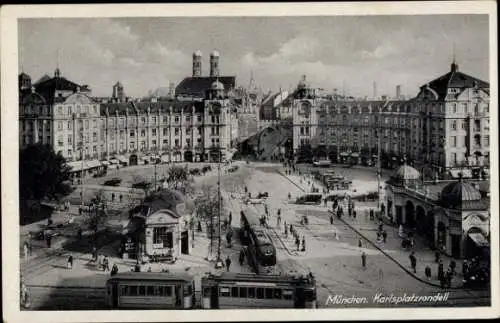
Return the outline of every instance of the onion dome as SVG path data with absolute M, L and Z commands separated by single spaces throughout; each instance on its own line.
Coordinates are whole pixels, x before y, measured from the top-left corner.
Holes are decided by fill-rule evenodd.
M 220 55 L 218 51 L 215 50 L 211 52 L 210 56 L 213 57 L 219 57 Z
M 418 180 L 420 177 L 420 173 L 414 168 L 405 164 L 398 168 L 395 174 L 395 178 L 399 180 L 407 181 L 410 180 Z
M 461 178 L 458 182 L 454 182 L 447 185 L 442 189 L 441 194 L 441 201 L 444 206 L 450 208 L 458 208 L 462 209 L 472 205 L 481 200 L 481 195 L 480 191 L 471 184 L 463 181 Z
M 193 53 L 193 57 L 202 57 L 202 52 L 199 50 L 198 50 Z
M 212 90 L 224 90 L 224 86 L 220 81 L 216 80 L 217 81 L 213 82 L 211 86 Z

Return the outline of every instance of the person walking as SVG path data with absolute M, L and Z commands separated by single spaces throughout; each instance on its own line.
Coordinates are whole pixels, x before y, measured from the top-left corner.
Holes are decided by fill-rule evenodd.
M 354 219 L 356 219 L 357 213 L 355 209 L 352 210 L 352 215 Z
M 432 275 L 431 274 L 431 269 L 428 264 L 425 269 L 425 275 L 428 280 L 431 280 Z
M 451 271 L 452 275 L 456 275 L 456 262 L 455 260 L 451 260 L 449 267 Z
M 97 256 L 98 258 L 97 251 L 97 250 L 95 246 L 92 249 L 92 261 L 95 262 L 97 261 Z
M 30 237 L 27 243 L 28 249 L 28 255 L 31 256 L 32 256 L 32 246 L 33 248 L 32 243 L 31 235 L 30 233 Z
M 358 247 L 361 248 L 362 248 L 362 241 L 360 238 L 358 241 Z
M 282 215 L 278 214 L 277 219 L 277 227 L 279 227 L 281 223 L 281 216 Z
M 67 263 L 67 267 L 68 269 L 72 269 L 73 265 L 73 257 L 71 254 L 68 258 Z
M 305 252 L 306 250 L 305 236 L 303 236 L 302 241 L 302 249 L 301 251 Z
M 24 257 L 26 259 L 28 259 L 29 252 L 28 243 L 26 240 L 23 245 Z
M 50 232 L 46 237 L 47 248 L 51 248 L 51 242 L 52 238 L 50 234 Z
M 109 267 L 109 260 L 107 256 L 105 256 L 103 260 L 103 269 L 105 272 L 110 270 Z
M 415 252 L 412 251 L 412 252 L 409 257 L 411 264 L 412 270 L 413 268 L 414 273 L 416 273 L 416 268 L 417 260 L 415 256 Z
M 116 275 L 118 272 L 118 267 L 116 263 L 114 264 L 113 264 L 110 274 L 112 276 Z
M 228 255 L 225 261 L 226 265 L 227 272 L 231 271 L 230 270 L 231 260 L 229 256 L 230 255 Z
M 386 243 L 387 239 L 387 234 L 386 230 L 383 230 L 382 233 L 383 243 Z
M 239 264 L 241 267 L 244 263 L 244 259 L 245 255 L 244 254 L 244 249 L 241 249 L 239 255 Z
M 232 212 L 230 212 L 228 218 L 228 225 L 231 226 L 232 220 Z
M 334 225 L 333 224 L 333 215 L 330 214 L 330 224 Z
M 361 255 L 362 265 L 363 268 L 366 268 L 366 253 L 363 251 Z
M 440 249 L 436 250 L 435 255 L 435 262 L 438 263 L 440 262 L 440 252 L 439 250 Z
M 300 249 L 300 240 L 298 236 L 296 234 L 295 238 L 295 242 L 297 249 L 298 252 Z
M 440 258 L 438 268 L 438 278 L 440 281 L 444 279 L 444 266 L 442 261 Z

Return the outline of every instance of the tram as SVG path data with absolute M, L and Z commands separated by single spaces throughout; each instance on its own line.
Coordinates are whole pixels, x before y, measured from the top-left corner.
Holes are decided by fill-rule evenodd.
M 256 308 L 260 309 L 269 308 L 316 308 L 316 283 L 314 277 L 311 275 L 292 276 L 288 275 L 262 275 L 238 273 L 225 272 L 218 275 L 207 274 L 201 279 L 202 297 L 202 309 L 235 309 Z
M 126 272 L 119 273 L 107 280 L 106 287 L 106 304 L 111 309 L 190 309 L 194 307 L 195 296 L 195 291 L 194 278 L 185 274 L 179 274 L 144 272 Z
M 276 265 L 276 250 L 274 245 L 266 231 L 264 226 L 262 226 L 259 220 L 257 212 L 251 208 L 246 208 L 241 212 L 240 227 L 240 233 L 243 244 L 247 245 L 246 254 L 249 264 L 257 274 L 264 272 L 272 271 L 272 267 Z

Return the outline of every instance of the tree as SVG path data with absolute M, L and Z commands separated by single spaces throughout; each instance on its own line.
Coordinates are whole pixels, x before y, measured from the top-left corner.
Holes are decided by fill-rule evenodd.
M 94 231 L 94 234 L 98 232 L 101 225 L 106 224 L 107 220 L 107 201 L 102 190 L 100 190 L 91 201 L 91 203 L 87 219 L 87 223 L 90 229 Z
M 193 193 L 193 188 L 191 184 L 191 180 L 187 166 L 183 167 L 183 166 L 174 165 L 169 168 L 167 174 L 166 178 L 166 182 L 168 186 L 168 188 L 180 191 L 181 192 L 186 195 Z
M 35 216 L 40 207 L 40 203 L 45 200 L 53 200 L 58 201 L 72 192 L 72 188 L 70 182 L 70 168 L 61 154 L 56 154 L 50 145 L 38 144 L 32 144 L 20 150 L 19 177 L 21 216 Z
M 205 223 L 208 228 L 207 236 L 210 238 L 209 255 L 209 259 L 213 256 L 215 244 L 214 243 L 214 238 L 219 238 L 214 236 L 213 232 L 214 227 L 218 226 L 218 223 L 213 220 L 216 219 L 220 219 L 217 216 L 219 213 L 220 204 L 218 200 L 218 193 L 216 189 L 212 186 L 204 185 L 201 191 L 201 195 L 195 199 L 196 214 L 199 220 Z

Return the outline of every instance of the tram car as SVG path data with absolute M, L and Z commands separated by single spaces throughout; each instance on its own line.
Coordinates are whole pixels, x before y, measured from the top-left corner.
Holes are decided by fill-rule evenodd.
M 254 271 L 258 274 L 271 271 L 276 264 L 276 249 L 265 228 L 261 224 L 259 220 L 258 214 L 253 208 L 247 208 L 241 212 L 240 231 L 240 236 L 241 234 L 243 244 L 247 245 L 246 254 L 248 262 Z
M 126 272 L 116 274 L 106 281 L 106 305 L 111 309 L 193 309 L 195 300 L 195 291 L 194 278 L 188 275 L 181 273 L 172 274 L 168 273 L 140 272 Z
M 201 279 L 202 297 L 202 309 L 242 309 L 287 308 L 316 308 L 316 282 L 312 275 L 293 276 L 287 275 L 260 275 L 244 273 L 237 273 L 225 272 L 218 275 L 208 274 Z

